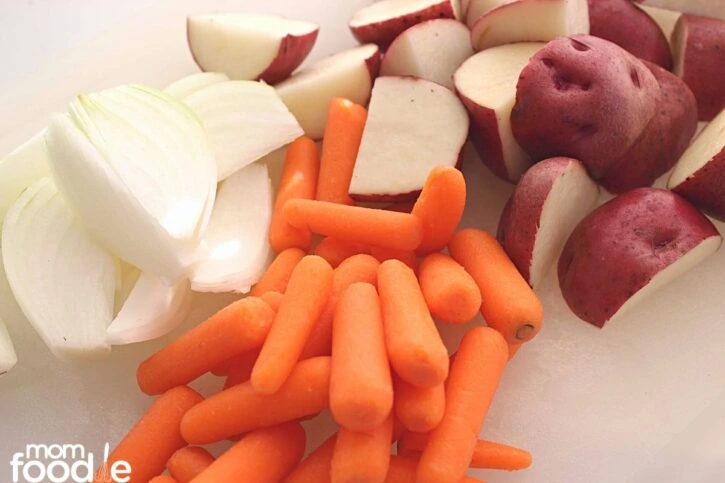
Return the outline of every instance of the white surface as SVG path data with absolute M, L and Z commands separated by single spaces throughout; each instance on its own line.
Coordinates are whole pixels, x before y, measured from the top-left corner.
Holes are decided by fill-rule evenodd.
M 725 453 L 723 446 L 725 399 L 721 393 L 725 383 L 725 311 L 722 294 L 725 254 L 724 250 L 623 318 L 601 331 L 573 318 L 561 299 L 552 277 L 542 289 L 547 324 L 537 339 L 521 350 L 509 367 L 482 434 L 486 437 L 532 450 L 535 464 L 529 471 L 517 473 L 480 472 L 488 482 L 566 483 L 659 482 L 715 483 L 723 480 Z M 0 156 L 41 128 L 50 111 L 62 109 L 74 93 L 129 81 L 148 82 L 161 87 L 195 69 L 184 44 L 184 13 L 234 5 L 256 11 L 294 12 L 294 16 L 321 24 L 320 42 L 311 55 L 315 58 L 353 44 L 345 24 L 348 17 L 365 0 L 298 2 L 206 1 L 155 1 L 154 10 L 171 12 L 152 21 L 153 11 L 123 21 L 141 2 L 126 8 L 110 0 L 45 0 L 29 5 L 24 2 L 3 2 L 1 8 L 0 53 L 11 60 L 10 73 L 3 71 L 4 90 L 0 96 Z M 20 361 L 12 372 L 0 380 L 0 482 L 10 481 L 8 460 L 27 443 L 82 443 L 99 455 L 105 442 L 116 443 L 151 402 L 135 387 L 135 366 L 164 341 L 115 349 L 109 359 L 82 366 L 65 365 L 53 359 L 35 334 L 21 327 L 16 316 L 10 322 Z M 465 165 L 471 198 L 465 224 L 494 230 L 499 212 L 512 187 L 494 179 L 470 153 Z M 57 60 L 39 73 L 9 88 L 8 81 L 33 71 L 51 58 Z M 105 26 L 117 20 L 119 25 L 88 44 L 79 39 L 102 30 L 100 18 Z M 208 378 L 201 386 L 217 389 L 222 381 Z M 461 333 L 457 328 L 445 327 L 452 341 Z M 192 320 L 204 317 L 198 299 Z M 68 46 L 77 49 L 68 56 L 56 58 Z M 75 8 L 93 6 L 89 15 Z M 231 297 L 215 297 L 218 306 Z

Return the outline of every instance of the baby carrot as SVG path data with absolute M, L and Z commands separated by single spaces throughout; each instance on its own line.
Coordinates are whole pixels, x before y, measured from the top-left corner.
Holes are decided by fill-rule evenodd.
M 427 432 L 435 428 L 442 419 L 445 407 L 445 391 L 443 383 L 428 389 L 412 385 L 396 376 L 394 393 L 395 397 L 395 415 L 408 431 Z
M 430 434 L 428 443 L 423 451 L 417 473 L 417 483 L 433 483 L 456 482 L 464 476 L 473 456 L 477 439 L 507 361 L 508 355 L 506 342 L 496 330 L 486 327 L 475 327 L 465 334 L 461 342 L 447 382 L 446 391 L 446 407 L 442 421 Z
M 315 325 L 300 358 L 304 359 L 317 356 L 331 354 L 333 316 L 335 307 L 339 298 L 345 289 L 352 284 L 357 282 L 377 284 L 377 273 L 380 263 L 370 255 L 364 254 L 358 254 L 351 257 L 342 262 L 334 271 L 332 293 L 325 310 Z
M 513 358 L 519 350 L 523 344 L 524 343 L 515 343 L 517 344 L 508 343 L 509 355 L 509 360 L 513 359 Z
M 313 253 L 327 260 L 334 269 L 346 259 L 354 255 L 370 252 L 370 247 L 366 245 L 349 241 L 341 240 L 330 237 L 326 237 L 319 242 L 314 249 Z
M 447 255 L 440 253 L 433 253 L 425 257 L 419 268 L 419 279 L 422 291 L 431 314 L 435 319 L 445 323 L 462 324 L 471 321 L 477 314 L 481 307 L 481 292 L 473 279 L 463 267 Z
M 329 202 L 303 199 L 293 199 L 286 203 L 283 210 L 284 216 L 291 225 L 301 229 L 308 229 L 315 233 L 344 240 L 402 250 L 416 250 L 422 239 L 422 228 L 421 221 L 413 215 L 372 208 L 343 205 Z
M 449 245 L 449 251 L 452 257 L 469 272 L 479 287 L 482 298 L 481 312 L 487 324 L 501 333 L 508 343 L 521 343 L 532 339 L 540 330 L 543 318 L 543 310 L 541 302 L 526 281 L 520 274 L 495 237 L 484 231 L 475 229 L 464 229 L 455 234 Z
M 387 260 L 381 264 L 378 273 L 378 286 L 382 308 L 387 350 L 392 367 L 400 378 L 411 384 L 423 387 L 432 387 L 442 384 L 448 374 L 449 363 L 447 350 L 430 315 L 414 272 L 402 262 L 395 260 Z
M 233 358 L 233 364 L 229 369 L 223 388 L 225 389 L 247 381 L 250 379 L 253 368 L 259 355 L 259 349 L 255 349 L 253 350 L 244 352 Z
M 284 483 L 331 483 L 331 463 L 336 442 L 336 434 L 329 438 L 324 443 L 311 453 L 291 472 L 284 481 Z
M 299 248 L 288 248 L 279 253 L 270 265 L 260 280 L 256 283 L 249 294 L 253 296 L 259 296 L 269 291 L 274 291 L 284 293 L 293 270 L 299 262 L 307 253 Z
M 416 471 L 418 464 L 418 459 L 413 457 L 401 456 L 391 456 L 389 470 L 384 483 L 416 483 Z M 484 483 L 480 480 L 465 476 L 457 483 Z
M 167 462 L 167 468 L 169 472 L 178 483 L 188 483 L 212 464 L 215 459 L 208 451 L 200 447 L 187 446 L 176 451 Z
M 122 460 L 130 465 L 131 470 L 129 483 L 147 483 L 150 479 L 164 471 L 167 462 L 174 452 L 186 445 L 179 428 L 180 422 L 187 411 L 194 406 L 203 401 L 203 397 L 193 390 L 183 385 L 169 390 L 156 399 L 141 418 L 122 440 L 109 456 L 107 463 L 96 472 L 94 482 L 101 482 L 107 481 L 110 476 L 109 472 L 115 462 Z
M 193 479 L 192 483 L 251 482 L 258 483 L 277 483 L 283 480 L 299 462 L 304 453 L 306 439 L 304 430 L 298 422 L 290 422 L 276 426 L 255 431 L 246 435 L 218 458 L 204 471 L 200 475 Z
M 379 298 L 374 286 L 366 283 L 354 283 L 345 290 L 336 305 L 333 327 L 333 332 L 330 387 L 330 409 L 337 423 L 343 427 L 355 431 L 370 431 L 381 424 L 389 416 L 393 406 L 393 390 L 389 363 L 386 351 L 381 310 Z
M 396 259 L 401 261 L 411 268 L 413 270 L 417 272 L 419 265 L 418 257 L 415 252 L 411 250 L 399 250 L 376 246 L 372 246 L 369 253 L 381 262 L 391 259 Z
M 275 291 L 268 291 L 262 294 L 261 294 L 259 298 L 266 302 L 276 313 L 280 306 L 283 295 L 282 293 Z
M 318 357 L 299 362 L 279 391 L 269 396 L 256 392 L 249 381 L 229 388 L 211 396 L 188 412 L 181 421 L 181 431 L 185 440 L 191 444 L 205 444 L 218 441 L 256 429 L 294 420 L 315 414 L 327 408 L 329 404 L 330 357 Z
M 368 113 L 365 108 L 349 100 L 337 97 L 331 100 L 328 109 L 328 115 L 324 132 L 319 178 L 317 188 L 317 199 L 320 200 L 350 205 L 354 204 L 348 193 L 355 163 Z
M 391 414 L 383 423 L 373 430 L 366 432 L 357 432 L 342 428 L 338 432 L 331 464 L 331 483 L 345 483 L 349 482 L 362 483 L 384 482 L 389 466 L 393 425 L 393 418 Z
M 457 168 L 439 166 L 432 169 L 429 174 L 419 197 L 412 210 L 412 214 L 420 218 L 423 228 L 423 240 L 416 252 L 422 256 L 443 249 L 452 237 L 462 217 L 466 201 L 466 186 L 464 176 Z
M 503 444 L 485 440 L 478 440 L 475 444 L 473 455 L 470 463 L 470 467 L 484 469 L 495 469 L 512 471 L 524 469 L 530 466 L 532 461 L 531 454 L 526 450 Z M 411 454 L 422 452 L 428 443 L 429 433 L 405 432 L 398 442 L 398 447 L 403 449 Z
M 254 297 L 247 297 L 233 303 L 181 336 L 141 363 L 137 371 L 137 379 L 139 386 L 143 392 L 150 395 L 159 394 L 173 387 L 189 383 L 233 356 L 260 346 L 269 332 L 274 316 L 274 311 L 261 299 Z
M 292 273 L 287 290 L 252 371 L 250 380 L 255 390 L 267 394 L 275 393 L 283 384 L 295 366 L 314 326 L 328 303 L 332 289 L 333 270 L 327 262 L 320 257 L 312 255 L 303 258 Z
M 312 139 L 302 136 L 290 144 L 287 151 L 271 219 L 268 236 L 271 245 L 275 252 L 279 253 L 288 248 L 295 247 L 308 251 L 311 245 L 311 233 L 305 228 L 293 227 L 288 224 L 282 212 L 284 205 L 288 200 L 298 198 L 314 200 L 319 170 L 319 158 L 317 145 Z
M 149 482 L 147 483 L 181 483 L 176 479 L 170 476 L 164 475 L 159 475 L 149 480 Z

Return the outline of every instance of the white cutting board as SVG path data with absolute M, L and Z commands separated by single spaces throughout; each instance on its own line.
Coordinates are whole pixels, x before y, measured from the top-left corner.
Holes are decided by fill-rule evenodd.
M 598 330 L 574 318 L 562 301 L 553 276 L 541 293 L 546 309 L 546 326 L 537 339 L 521 350 L 508 369 L 481 436 L 526 448 L 534 453 L 534 467 L 519 473 L 477 472 L 489 482 L 553 483 L 670 482 L 705 483 L 725 481 L 725 365 L 725 249 L 704 264 L 666 288 L 618 322 Z M 164 0 L 142 9 L 140 1 L 123 11 L 127 17 L 99 36 L 100 29 L 89 29 L 88 40 L 29 77 L 0 91 L 0 156 L 41 128 L 50 112 L 62 109 L 74 94 L 127 82 L 138 82 L 162 86 L 196 69 L 186 49 L 184 24 L 186 13 L 216 10 L 244 10 L 279 13 L 320 23 L 321 35 L 311 58 L 316 59 L 355 43 L 346 28 L 346 19 L 366 0 L 253 2 L 241 0 L 179 1 Z M 115 444 L 151 402 L 135 386 L 135 366 L 167 340 L 115 349 L 110 358 L 80 367 L 56 362 L 11 307 L 0 307 L 0 315 L 9 319 L 20 361 L 11 373 L 0 380 L 0 482 L 10 481 L 9 459 L 29 443 L 81 443 L 99 455 L 106 441 Z M 493 178 L 469 150 L 464 168 L 469 184 L 469 207 L 464 224 L 492 230 L 511 187 Z M 217 306 L 231 300 L 227 297 L 201 297 L 186 328 Z M 88 0 L 63 0 L 49 9 L 45 22 L 52 26 L 52 15 L 67 15 L 71 7 L 92 5 Z M 64 35 L 36 22 L 25 26 L 50 43 Z M 220 386 L 221 380 L 208 378 L 196 386 L 206 391 Z M 13 46 L 0 41 L 0 53 L 24 49 L 22 39 Z M 460 336 L 458 329 L 443 328 L 452 343 Z M 311 446 L 325 434 L 323 430 L 311 435 Z M 43 42 L 36 39 L 28 55 Z

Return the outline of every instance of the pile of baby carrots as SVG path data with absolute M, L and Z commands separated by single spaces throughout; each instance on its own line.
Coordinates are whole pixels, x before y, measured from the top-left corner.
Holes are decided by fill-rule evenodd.
M 320 157 L 316 143 L 302 136 L 288 147 L 268 239 L 278 255 L 252 291 L 158 351 L 139 366 L 136 377 L 143 393 L 160 396 L 112 453 L 106 466 L 97 472 L 96 481 L 104 481 L 109 465 L 118 460 L 128 461 L 132 468 L 131 482 L 376 483 L 451 483 L 480 481 L 464 475 L 469 468 L 524 469 L 532 463 L 528 451 L 478 438 L 508 359 L 540 330 L 543 316 L 542 305 L 493 236 L 476 228 L 457 231 L 465 206 L 466 186 L 462 173 L 453 167 L 434 167 L 414 205 L 357 206 L 347 193 L 367 114 L 364 108 L 344 99 L 334 99 L 331 104 Z M 337 432 L 305 458 L 305 432 L 300 422 L 328 409 L 339 426 Z M 450 356 L 435 323 L 465 324 L 481 312 L 487 324 L 467 330 L 456 352 Z M 205 398 L 186 385 L 208 372 L 227 377 L 222 391 Z M 217 459 L 200 446 L 226 440 L 235 443 Z

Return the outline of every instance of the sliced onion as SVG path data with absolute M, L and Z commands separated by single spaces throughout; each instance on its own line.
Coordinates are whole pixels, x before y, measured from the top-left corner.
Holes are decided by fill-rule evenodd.
M 204 131 L 198 119 L 188 107 L 169 95 L 140 86 L 123 86 L 80 97 L 71 103 L 68 116 L 57 115 L 51 119 L 46 135 L 52 173 L 59 189 L 88 229 L 100 243 L 117 256 L 144 271 L 175 281 L 181 279 L 194 261 L 199 242 L 208 222 L 216 191 L 216 165 Z
M 190 308 L 191 294 L 189 280 L 184 280 L 173 286 L 166 284 L 162 279 L 147 273 L 142 273 L 135 282 L 116 317 L 107 329 L 109 342 L 114 345 L 120 345 L 141 342 L 160 337 L 175 329 L 184 320 Z
M 199 90 L 187 97 L 185 101 L 199 116 L 210 138 L 217 162 L 219 180 L 223 180 L 238 170 L 303 135 L 303 130 L 277 94 L 274 88 L 264 83 L 252 81 L 227 81 L 213 84 Z
M 17 358 L 12 341 L 5 325 L 2 319 L 0 319 L 0 376 L 4 375 L 12 369 L 17 364 Z
M 228 76 L 222 73 L 210 72 L 203 72 L 190 75 L 176 81 L 171 84 L 164 89 L 166 93 L 182 100 L 195 92 L 213 84 L 230 80 Z
M 110 348 L 106 335 L 106 327 L 113 314 L 114 293 L 118 277 L 117 266 L 113 256 L 96 243 L 78 221 L 51 179 L 44 178 L 29 187 L 12 206 L 6 215 L 2 233 L 2 255 L 11 289 L 24 314 L 47 345 L 57 357 L 64 359 L 86 358 L 108 352 Z
M 44 132 L 40 132 L 5 157 L 0 162 L 0 225 L 5 213 L 10 206 L 28 185 L 49 174 L 49 163 L 44 138 Z
M 266 268 L 271 251 L 268 241 L 268 229 L 271 217 L 273 200 L 272 189 L 267 167 L 265 163 L 253 163 L 238 171 L 221 183 L 212 217 L 204 239 L 205 257 L 196 265 L 192 277 L 192 290 L 204 292 L 233 292 L 246 293 L 261 276 Z

